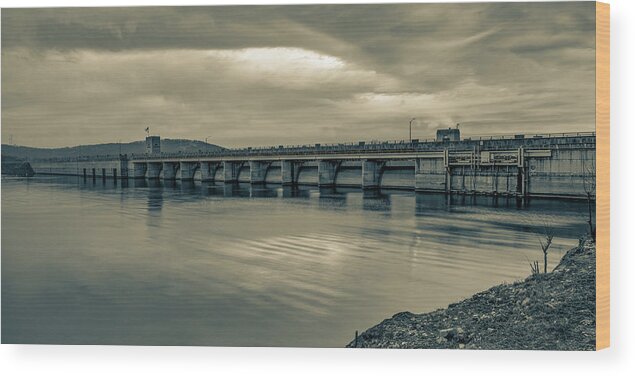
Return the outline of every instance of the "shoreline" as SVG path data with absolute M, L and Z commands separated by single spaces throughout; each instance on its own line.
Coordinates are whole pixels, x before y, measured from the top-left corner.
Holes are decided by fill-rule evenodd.
M 573 351 L 595 349 L 595 262 L 596 258 L 595 243 L 585 238 L 578 246 L 568 251 L 551 273 L 535 275 L 514 283 L 498 285 L 459 302 L 451 304 L 446 308 L 420 314 L 401 312 L 364 331 L 345 347 L 376 348 L 470 349 L 558 350 Z

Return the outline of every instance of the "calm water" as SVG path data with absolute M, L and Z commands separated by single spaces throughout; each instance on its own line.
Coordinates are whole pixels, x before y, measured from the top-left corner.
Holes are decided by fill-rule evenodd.
M 533 200 L 528 206 L 518 208 L 515 200 L 484 198 L 447 198 L 441 195 L 400 192 L 363 193 L 358 190 L 320 190 L 310 187 L 292 190 L 276 186 L 261 188 L 186 183 L 132 182 L 123 188 L 120 182 L 68 178 L 2 179 L 2 342 L 23 343 L 275 346 L 343 346 L 353 338 L 355 330 L 361 331 L 400 311 L 424 312 L 438 308 L 497 284 L 526 277 L 530 273 L 529 260 L 541 260 L 538 232 L 546 222 L 555 228 L 556 238 L 550 258 L 551 267 L 576 240 L 584 230 L 584 203 Z

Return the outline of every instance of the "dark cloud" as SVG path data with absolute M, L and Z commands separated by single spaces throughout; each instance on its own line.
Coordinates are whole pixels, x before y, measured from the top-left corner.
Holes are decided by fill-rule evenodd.
M 562 3 L 506 3 L 195 7 L 6 9 L 2 13 L 2 133 L 25 145 L 48 146 L 139 139 L 146 124 L 167 137 L 208 138 L 226 146 L 349 141 L 360 139 L 404 139 L 409 118 L 417 116 L 416 136 L 422 138 L 432 136 L 435 127 L 461 122 L 466 134 L 583 131 L 594 129 L 594 2 L 566 2 Z

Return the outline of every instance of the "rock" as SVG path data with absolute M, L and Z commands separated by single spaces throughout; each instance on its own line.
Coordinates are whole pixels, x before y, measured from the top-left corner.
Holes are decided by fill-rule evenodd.
M 457 328 L 452 328 L 444 329 L 439 332 L 439 336 L 446 339 L 447 341 L 454 342 L 464 342 L 465 337 L 464 332 L 464 330 L 460 327 L 455 327 Z

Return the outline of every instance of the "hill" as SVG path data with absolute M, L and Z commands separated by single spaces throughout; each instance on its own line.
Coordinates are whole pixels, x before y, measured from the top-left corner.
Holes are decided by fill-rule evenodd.
M 145 141 L 138 141 L 129 143 L 111 143 L 58 148 L 39 148 L 2 144 L 1 150 L 3 159 L 10 157 L 21 159 L 60 158 L 82 156 L 112 155 L 125 154 L 143 154 L 145 151 Z M 217 145 L 211 144 L 196 140 L 174 139 L 161 139 L 161 151 L 169 153 L 205 151 L 216 151 L 226 149 Z

